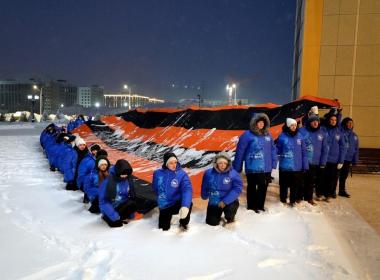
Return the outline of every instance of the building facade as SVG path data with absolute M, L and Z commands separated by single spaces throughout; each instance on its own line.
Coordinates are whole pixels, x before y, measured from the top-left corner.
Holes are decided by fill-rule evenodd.
M 380 148 L 380 95 L 379 91 L 380 85 L 380 1 L 376 0 L 297 0 L 296 22 L 294 46 L 294 61 L 292 97 L 296 98 L 307 95 L 311 95 L 330 98 L 339 100 L 343 109 L 343 115 L 353 117 L 355 124 L 355 131 L 359 135 L 361 147 L 372 148 Z
M 129 94 L 121 93 L 106 93 L 108 94 L 104 94 L 104 101 L 105 107 L 112 108 L 126 108 L 131 109 L 139 107 L 145 107 L 143 106 L 153 104 L 164 103 L 165 101 L 160 99 L 152 98 L 149 97 L 136 94 L 128 93 Z
M 65 80 L 38 81 L 33 79 L 27 81 L 7 80 L 0 81 L 0 110 L 4 112 L 31 111 L 33 103 L 36 114 L 41 110 L 41 113 L 55 113 L 60 108 L 64 106 L 70 106 L 77 103 L 77 87 Z M 29 99 L 28 96 L 33 96 L 33 102 Z M 40 106 L 40 101 L 43 103 Z
M 104 106 L 104 87 L 96 85 L 94 85 L 90 87 L 78 87 L 78 98 L 77 103 L 82 106 L 85 107 Z
M 3 112 L 29 111 L 31 111 L 32 104 L 28 97 L 29 96 L 39 96 L 39 91 L 33 86 L 36 85 L 40 86 L 42 84 L 33 80 L 24 81 L 10 80 L 2 80 L 0 83 L 0 111 Z M 40 100 L 34 100 L 35 112 L 39 113 Z

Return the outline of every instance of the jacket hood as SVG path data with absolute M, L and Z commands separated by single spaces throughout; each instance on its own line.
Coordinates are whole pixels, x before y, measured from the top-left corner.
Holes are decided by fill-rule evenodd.
M 118 177 L 120 177 L 120 175 L 126 175 L 131 176 L 133 172 L 132 166 L 131 166 L 129 162 L 123 159 L 120 159 L 116 162 L 114 172 L 115 170 L 115 175 Z
M 349 121 L 353 121 L 354 120 L 348 117 L 347 117 L 343 119 L 341 123 L 341 127 L 346 130 L 351 130 L 353 129 L 349 129 L 347 128 L 347 124 Z
M 250 129 L 254 134 L 259 135 L 264 135 L 268 134 L 268 131 L 270 127 L 270 121 L 268 117 L 265 113 L 257 113 L 256 115 L 255 113 L 250 122 Z M 256 127 L 257 122 L 261 120 L 264 121 L 264 128 L 260 130 Z
M 227 167 L 225 171 L 223 172 L 225 172 L 229 171 L 232 167 L 232 162 L 230 156 L 225 152 L 220 152 L 214 157 L 213 162 L 213 166 L 216 171 L 220 172 L 217 168 L 217 161 L 219 158 L 223 158 L 227 160 Z

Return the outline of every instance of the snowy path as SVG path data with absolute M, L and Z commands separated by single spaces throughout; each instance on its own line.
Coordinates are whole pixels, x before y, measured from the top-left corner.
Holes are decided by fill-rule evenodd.
M 49 172 L 47 162 L 40 150 L 37 134 L 6 136 L 8 130 L 1 129 L 0 134 L 0 240 L 1 245 L 0 258 L 0 270 L 2 279 L 212 279 L 362 279 L 353 254 L 343 246 L 320 207 L 310 207 L 304 204 L 295 209 L 289 209 L 278 203 L 276 197 L 269 195 L 267 206 L 270 210 L 263 214 L 256 214 L 241 207 L 237 216 L 237 223 L 227 228 L 204 225 L 205 215 L 204 203 L 196 200 L 189 231 L 181 234 L 175 224 L 169 232 L 163 232 L 157 229 L 158 210 L 140 220 L 134 221 L 120 229 L 110 229 L 101 221 L 100 217 L 89 213 L 81 202 L 82 196 L 79 192 L 65 192 L 61 174 Z M 173 223 L 178 222 L 178 217 L 174 217 Z

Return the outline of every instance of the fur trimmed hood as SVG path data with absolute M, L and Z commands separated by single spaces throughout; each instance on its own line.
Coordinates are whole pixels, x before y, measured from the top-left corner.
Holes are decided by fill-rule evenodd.
M 266 135 L 269 133 L 270 123 L 269 117 L 264 113 L 255 113 L 250 122 L 250 129 L 254 134 L 259 135 Z M 261 120 L 265 121 L 264 122 L 264 128 L 260 130 L 256 127 L 256 123 Z
M 218 159 L 221 158 L 222 158 L 226 159 L 228 163 L 227 166 L 226 170 L 224 172 L 231 170 L 232 166 L 232 162 L 230 156 L 225 152 L 220 152 L 214 157 L 213 161 L 213 165 L 214 169 L 220 172 L 217 168 L 217 164 L 216 164 Z

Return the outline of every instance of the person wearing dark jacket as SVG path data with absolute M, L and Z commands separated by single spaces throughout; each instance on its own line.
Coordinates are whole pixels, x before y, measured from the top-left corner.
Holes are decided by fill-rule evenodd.
M 309 115 L 305 122 L 305 126 L 299 129 L 300 134 L 304 137 L 306 148 L 309 165 L 309 169 L 306 173 L 304 179 L 303 189 L 298 196 L 299 199 L 303 199 L 309 202 L 312 206 L 316 204 L 313 199 L 313 193 L 315 188 L 317 196 L 322 195 L 321 182 L 323 170 L 326 164 L 328 151 L 327 142 L 326 136 L 324 131 L 320 127 L 320 120 L 318 115 L 314 114 L 309 114 Z
M 336 188 L 338 177 L 338 171 L 342 168 L 346 153 L 346 147 L 344 139 L 343 134 L 339 128 L 338 123 L 339 114 L 333 112 L 336 111 L 331 111 L 325 115 L 324 125 L 322 128 L 326 133 L 328 149 L 328 153 L 326 166 L 324 172 L 324 184 L 323 184 L 325 188 L 324 193 L 327 203 L 330 198 L 336 198 Z
M 268 116 L 262 112 L 254 115 L 250 122 L 250 130 L 245 131 L 239 138 L 233 164 L 234 169 L 238 172 L 242 172 L 243 162 L 245 163 L 245 171 L 247 179 L 247 208 L 256 212 L 265 211 L 264 207 L 268 185 L 270 180 L 272 169 L 276 169 L 277 165 L 277 153 L 272 136 L 269 134 L 270 122 Z
M 359 153 L 359 140 L 357 134 L 353 132 L 354 124 L 351 118 L 348 117 L 343 119 L 340 128 L 342 133 L 345 140 L 346 148 L 346 153 L 343 165 L 340 171 L 339 178 L 339 190 L 338 195 L 340 196 L 349 198 L 350 196 L 346 190 L 346 180 L 348 176 L 351 164 L 356 165 L 358 161 Z
M 224 217 L 227 223 L 234 222 L 239 205 L 238 197 L 242 191 L 243 183 L 239 173 L 238 173 L 232 168 L 231 159 L 227 153 L 221 152 L 215 156 L 213 163 L 213 167 L 205 171 L 202 181 L 201 192 L 201 196 L 204 200 L 209 199 L 208 203 L 206 219 L 206 223 L 212 226 L 219 225 L 222 213 L 224 213 Z
M 123 159 L 119 159 L 116 163 L 110 170 L 109 175 L 100 186 L 99 191 L 99 207 L 102 214 L 102 219 L 111 227 L 121 227 L 125 223 L 127 223 L 126 219 L 131 218 L 134 214 L 136 209 L 135 196 L 135 191 L 132 176 L 133 170 L 129 162 Z
M 157 203 L 160 211 L 159 216 L 159 228 L 165 231 L 169 230 L 172 216 L 179 213 L 180 219 L 180 227 L 184 230 L 186 230 L 189 222 L 192 206 L 192 186 L 189 177 L 181 167 L 175 154 L 170 152 L 164 154 L 162 168 L 155 171 L 154 170 L 152 186 L 157 196 Z
M 90 174 L 85 178 L 84 183 L 84 191 L 86 196 L 91 204 L 90 208 L 88 210 L 92 213 L 100 213 L 99 204 L 99 187 L 103 182 L 109 175 L 110 161 L 104 156 L 99 156 L 96 160 L 95 167 L 94 171 L 93 169 Z
M 293 207 L 297 197 L 297 191 L 302 187 L 303 179 L 303 173 L 309 169 L 305 143 L 303 136 L 298 132 L 297 121 L 287 117 L 286 123 L 283 127 L 283 131 L 278 138 L 276 143 L 279 160 L 279 173 L 280 195 L 280 200 L 283 204 L 287 202 L 288 190 L 290 187 L 290 206 Z

